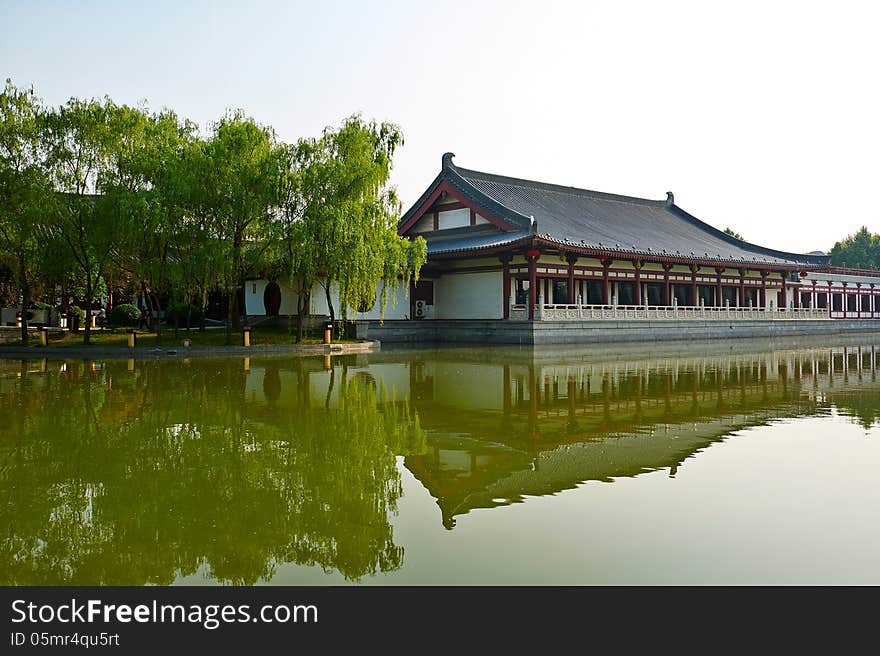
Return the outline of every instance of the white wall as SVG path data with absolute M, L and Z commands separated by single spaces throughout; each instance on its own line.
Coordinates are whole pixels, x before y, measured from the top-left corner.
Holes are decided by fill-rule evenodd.
M 246 314 L 251 315 L 264 315 L 265 311 L 263 295 L 269 280 L 248 280 L 245 284 L 245 302 Z M 279 313 L 283 315 L 296 314 L 297 310 L 297 304 L 296 295 L 291 288 L 282 282 L 278 282 L 281 292 L 281 302 Z
M 388 302 L 385 309 L 384 320 L 392 320 L 408 318 L 410 312 L 408 290 L 408 286 L 400 285 L 394 294 L 389 292 Z M 310 307 L 310 313 L 317 315 L 330 315 L 324 287 L 317 283 L 312 291 Z M 376 303 L 370 311 L 361 313 L 349 309 L 348 318 L 354 320 L 380 319 L 379 304 L 383 282 L 377 287 Z M 337 318 L 341 316 L 337 289 L 334 285 L 331 289 L 331 297 Z
M 393 293 L 389 292 L 384 319 L 389 320 L 409 319 L 410 309 L 408 286 L 400 285 Z M 268 280 L 248 280 L 245 285 L 245 294 L 246 314 L 254 316 L 265 315 L 263 296 Z M 312 291 L 308 313 L 315 315 L 330 315 L 324 289 L 320 284 L 316 284 Z M 279 315 L 295 315 L 297 311 L 296 294 L 288 285 L 278 282 L 281 289 L 281 303 Z M 349 312 L 349 319 L 380 319 L 379 303 L 383 282 L 377 287 L 376 304 L 370 311 L 363 313 Z M 338 297 L 338 291 L 335 287 L 331 289 L 331 297 L 337 317 L 341 316 Z
M 446 274 L 434 281 L 434 316 L 438 319 L 503 319 L 503 277 L 501 272 L 480 272 L 478 273 Z
M 396 320 L 410 318 L 409 286 L 401 284 L 393 292 L 389 290 L 387 303 L 384 316 L 384 320 Z M 357 313 L 351 317 L 354 319 L 369 319 L 376 320 L 380 319 L 380 309 L 379 305 L 383 284 L 381 282 L 377 290 L 376 300 L 376 304 L 369 312 L 361 313 Z

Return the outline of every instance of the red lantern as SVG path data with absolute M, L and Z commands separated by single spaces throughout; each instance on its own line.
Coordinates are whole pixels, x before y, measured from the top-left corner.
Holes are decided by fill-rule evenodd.
M 802 278 L 806 278 L 808 275 L 809 274 L 805 271 L 801 271 L 798 275 Z
M 529 257 L 536 258 L 540 256 L 540 251 L 533 249 L 532 250 L 528 250 L 526 254 Z

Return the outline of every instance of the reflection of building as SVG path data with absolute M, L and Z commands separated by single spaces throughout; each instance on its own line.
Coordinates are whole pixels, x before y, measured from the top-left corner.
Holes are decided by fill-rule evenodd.
M 518 502 L 529 496 L 553 494 L 588 481 L 605 481 L 666 468 L 673 475 L 686 459 L 737 430 L 775 418 L 817 413 L 834 401 L 851 406 L 860 417 L 875 417 L 870 408 L 877 404 L 879 355 L 875 347 L 853 347 L 797 351 L 598 362 L 580 365 L 554 364 L 550 358 L 539 364 L 483 365 L 479 383 L 490 393 L 476 396 L 442 371 L 463 363 L 425 362 L 421 368 L 434 376 L 433 402 L 415 403 L 421 425 L 429 431 L 428 453 L 406 456 L 405 464 L 436 499 L 448 529 L 455 525 L 454 517 L 475 508 L 488 508 Z

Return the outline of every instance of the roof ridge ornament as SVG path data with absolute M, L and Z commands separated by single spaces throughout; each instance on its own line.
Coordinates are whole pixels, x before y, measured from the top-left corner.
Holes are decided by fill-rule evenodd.
M 447 152 L 442 155 L 442 168 L 444 169 L 453 167 L 454 165 L 452 161 L 453 157 L 455 157 L 455 154 L 451 152 Z
M 674 204 L 674 196 L 673 192 L 669 191 L 666 192 L 667 197 L 665 203 L 667 208 L 672 207 Z

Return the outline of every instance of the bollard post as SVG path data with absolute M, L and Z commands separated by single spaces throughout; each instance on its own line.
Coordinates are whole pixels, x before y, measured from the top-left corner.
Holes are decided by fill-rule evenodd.
M 45 327 L 41 327 L 38 332 L 39 336 L 40 345 L 44 347 L 48 346 L 48 332 Z
M 249 373 L 250 371 L 250 358 L 246 356 L 246 357 L 243 358 L 243 366 L 244 372 Z
M 134 329 L 127 329 L 127 334 L 128 348 L 134 349 L 136 345 L 136 333 Z
M 332 369 L 331 356 L 330 354 L 325 354 L 324 357 L 323 362 L 323 366 L 324 370 L 329 371 Z
M 324 330 L 324 344 L 331 344 L 332 329 L 333 327 L 332 323 L 326 323 Z
M 250 332 L 251 328 L 248 326 L 243 326 L 242 331 L 242 343 L 244 347 L 250 347 Z

